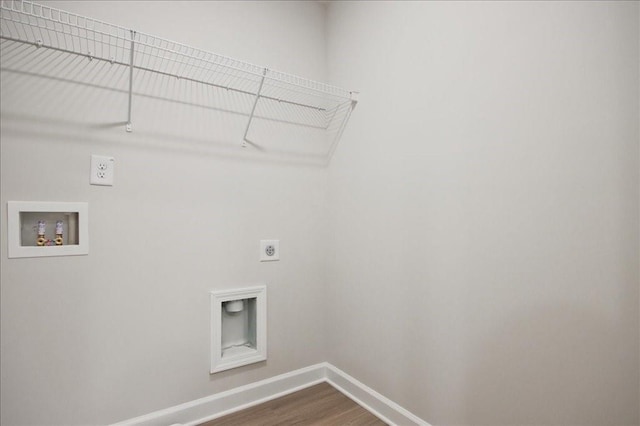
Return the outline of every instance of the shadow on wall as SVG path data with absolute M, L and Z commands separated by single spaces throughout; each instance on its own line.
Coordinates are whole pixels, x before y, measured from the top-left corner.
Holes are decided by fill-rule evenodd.
M 240 151 L 246 156 L 258 156 L 263 159 L 310 164 L 325 165 L 332 130 L 327 127 L 327 112 L 310 111 L 298 112 L 279 102 L 258 101 L 256 112 L 248 132 L 249 148 L 240 149 L 255 98 L 253 94 L 236 92 L 142 70 L 134 70 L 132 109 L 133 132 L 126 137 L 126 144 L 153 142 L 154 146 L 224 156 L 237 156 Z M 49 130 L 67 137 L 78 128 L 85 128 L 79 135 L 81 139 L 104 137 L 101 133 L 86 134 L 87 125 L 94 131 L 106 130 L 121 125 L 123 135 L 128 113 L 129 67 L 88 59 L 67 53 L 41 49 L 15 42 L 2 41 L 2 59 L 3 125 L 10 125 L 12 121 L 19 121 L 13 129 L 31 132 Z
M 629 346 L 617 326 L 601 316 L 587 310 L 568 305 L 540 307 L 513 318 L 483 340 L 483 344 L 473 358 L 477 361 L 469 368 L 465 397 L 462 403 L 466 413 L 464 417 L 468 424 L 505 425 L 584 425 L 637 424 L 637 402 L 632 397 L 637 390 L 638 378 L 634 372 L 625 371 L 618 365 L 628 365 L 628 358 L 636 356 L 634 352 L 625 351 Z

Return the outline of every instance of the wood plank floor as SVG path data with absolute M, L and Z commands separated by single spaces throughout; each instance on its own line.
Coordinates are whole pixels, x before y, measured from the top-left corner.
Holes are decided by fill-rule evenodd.
M 316 425 L 335 426 L 339 425 L 362 426 L 381 426 L 386 424 L 327 383 L 322 383 L 267 402 L 202 424 L 201 426 L 264 426 L 287 425 Z

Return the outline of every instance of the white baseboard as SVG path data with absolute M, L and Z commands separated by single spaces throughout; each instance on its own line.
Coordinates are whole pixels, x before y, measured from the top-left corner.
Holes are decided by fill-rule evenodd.
M 411 425 L 430 426 L 428 423 L 392 401 L 330 364 L 326 363 L 326 369 L 325 373 L 326 381 L 351 399 L 390 425 Z
M 391 425 L 412 425 L 429 426 L 429 424 L 380 394 L 328 363 L 321 363 L 209 396 L 114 424 L 113 426 L 131 426 L 174 425 L 193 426 L 274 399 L 323 382 L 327 382 L 372 413 Z

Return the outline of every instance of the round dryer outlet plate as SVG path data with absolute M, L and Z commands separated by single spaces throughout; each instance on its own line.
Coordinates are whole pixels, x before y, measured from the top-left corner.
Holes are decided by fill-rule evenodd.
M 279 240 L 260 240 L 260 255 L 259 259 L 261 262 L 274 261 L 278 261 L 280 258 L 279 244 Z

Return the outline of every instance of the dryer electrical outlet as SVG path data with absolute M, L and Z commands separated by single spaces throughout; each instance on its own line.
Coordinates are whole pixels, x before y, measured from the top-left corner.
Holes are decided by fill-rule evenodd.
M 260 255 L 259 259 L 261 262 L 272 261 L 278 261 L 280 256 L 279 245 L 279 240 L 260 240 Z

